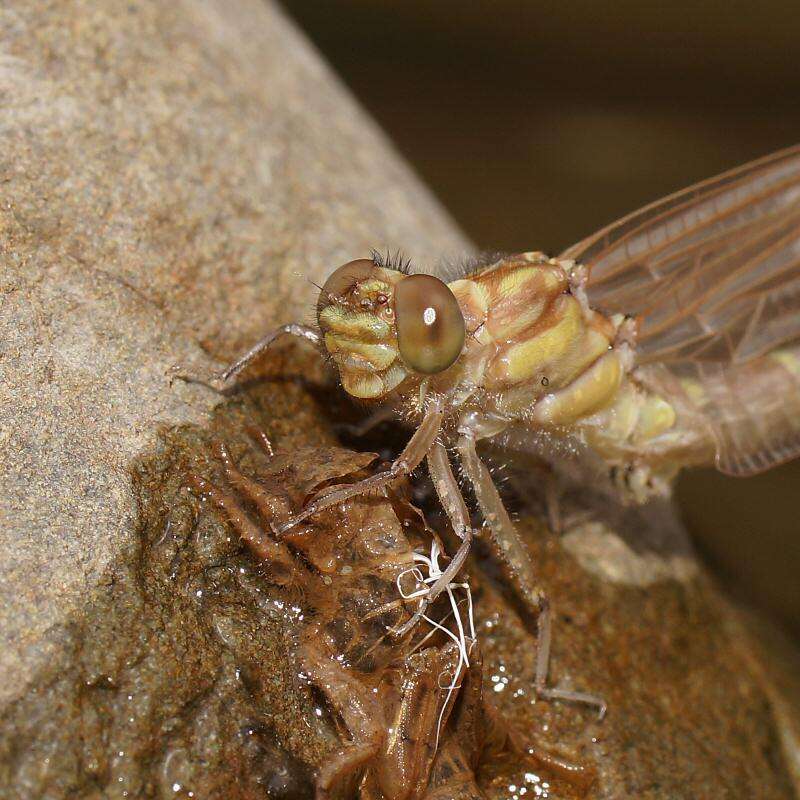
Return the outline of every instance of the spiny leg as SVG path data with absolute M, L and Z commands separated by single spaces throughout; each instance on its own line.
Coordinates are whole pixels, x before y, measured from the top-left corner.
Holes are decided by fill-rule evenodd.
M 473 488 L 481 511 L 489 527 L 493 546 L 505 564 L 510 568 L 511 574 L 524 601 L 530 606 L 534 613 L 539 613 L 544 596 L 533 577 L 533 569 L 527 548 L 518 535 L 497 491 L 490 473 L 477 454 L 474 435 L 470 432 L 460 431 L 457 447 L 464 472 Z
M 318 496 L 309 503 L 304 510 L 275 528 L 276 534 L 282 534 L 303 521 L 324 509 L 341 503 L 353 497 L 382 489 L 395 480 L 412 472 L 421 462 L 432 447 L 441 428 L 443 413 L 440 403 L 435 401 L 429 404 L 422 421 L 404 449 L 389 469 L 353 484 L 345 485 L 322 496 Z
M 283 335 L 290 335 L 305 339 L 316 345 L 320 344 L 320 336 L 318 332 L 310 327 L 296 323 L 289 323 L 270 332 L 259 341 L 232 364 L 219 374 L 219 379 L 225 383 L 238 374 L 263 353 L 272 343 L 276 339 Z
M 438 497 L 448 517 L 454 532 L 462 541 L 471 536 L 472 531 L 469 513 L 461 492 L 452 470 L 446 447 L 438 439 L 433 445 L 427 457 L 428 469 Z
M 508 567 L 512 578 L 524 601 L 537 616 L 537 654 L 535 688 L 540 697 L 579 702 L 597 706 L 601 717 L 605 714 L 606 704 L 602 699 L 594 695 L 546 686 L 552 630 L 550 605 L 546 596 L 536 583 L 527 547 L 520 538 L 507 512 L 493 481 L 490 473 L 477 454 L 475 436 L 470 429 L 460 429 L 457 447 L 465 473 L 473 488 L 482 513 L 490 528 L 492 544 L 497 554 Z
M 607 709 L 607 704 L 602 698 L 594 694 L 546 686 L 549 667 L 550 650 L 552 642 L 552 611 L 547 598 L 543 594 L 543 612 L 537 620 L 537 657 L 535 681 L 535 688 L 538 695 L 543 698 L 564 700 L 570 702 L 575 702 L 597 707 L 600 720 L 605 716 Z
M 283 544 L 273 541 L 260 526 L 254 523 L 239 502 L 236 496 L 215 486 L 194 472 L 190 472 L 187 477 L 190 488 L 198 495 L 207 497 L 226 514 L 231 524 L 240 537 L 257 557 L 273 566 L 277 564 L 285 569 L 287 575 L 291 575 L 296 566 L 291 554 Z
M 232 486 L 255 505 L 263 519 L 268 522 L 274 519 L 289 516 L 289 504 L 281 498 L 269 493 L 255 481 L 241 473 L 234 463 L 228 450 L 224 443 L 217 441 L 212 444 L 212 452 L 222 465 L 226 478 Z
M 215 373 L 208 377 L 201 377 L 182 372 L 182 367 L 178 365 L 172 367 L 168 370 L 170 387 L 174 380 L 203 385 L 216 391 L 222 393 L 226 387 L 227 382 L 243 370 L 257 358 L 278 338 L 283 335 L 292 335 L 309 341 L 318 346 L 321 340 L 319 333 L 310 327 L 295 323 L 290 323 L 272 331 L 263 338 L 232 364 L 220 373 Z

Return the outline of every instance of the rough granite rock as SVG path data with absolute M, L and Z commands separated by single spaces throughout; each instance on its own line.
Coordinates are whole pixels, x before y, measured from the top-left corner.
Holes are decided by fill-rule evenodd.
M 236 441 L 248 420 L 267 427 L 283 448 L 330 446 L 339 409 L 313 354 L 282 346 L 241 391 L 224 400 L 202 386 L 168 381 L 175 364 L 201 373 L 228 360 L 272 325 L 308 316 L 318 283 L 330 268 L 375 247 L 400 247 L 420 261 L 468 250 L 468 243 L 280 12 L 261 0 L 46 2 L 11 0 L 0 8 L 0 547 L 0 792 L 5 797 L 310 797 L 312 774 L 336 743 L 335 724 L 319 717 L 314 696 L 295 679 L 293 614 L 273 614 L 282 596 L 219 520 L 184 492 L 186 468 L 205 464 L 212 435 Z M 557 539 L 531 520 L 521 523 L 556 609 L 553 680 L 606 695 L 612 709 L 602 725 L 585 709 L 533 701 L 529 691 L 537 644 L 488 558 L 471 565 L 487 686 L 504 712 L 533 737 L 595 767 L 599 776 L 590 796 L 652 798 L 791 797 L 798 764 L 796 683 L 757 665 L 770 640 L 755 648 L 736 615 L 700 570 L 668 509 L 656 507 L 623 520 L 594 518 Z M 488 797 L 575 796 L 571 787 L 529 779 L 514 762 L 487 764 L 479 782 Z M 782 665 L 796 664 L 791 648 L 782 645 Z

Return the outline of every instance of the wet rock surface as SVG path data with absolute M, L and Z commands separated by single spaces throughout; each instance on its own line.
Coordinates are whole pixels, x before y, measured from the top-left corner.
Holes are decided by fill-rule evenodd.
M 139 514 L 135 539 L 80 613 L 64 630 L 61 657 L 38 674 L 32 690 L 7 708 L 1 722 L 5 734 L 0 750 L 4 797 L 311 797 L 311 764 L 337 741 L 331 728 L 314 714 L 318 706 L 287 655 L 303 616 L 295 598 L 275 592 L 261 565 L 244 554 L 240 542 L 186 490 L 188 470 L 208 470 L 211 430 L 240 446 L 242 409 L 227 408 L 224 423 L 204 432 L 190 426 L 165 432 L 156 454 L 133 465 L 131 476 Z M 316 464 L 318 474 L 347 472 L 353 459 Z M 298 393 L 284 387 L 273 394 L 283 406 Z M 240 422 L 238 435 L 231 429 Z
M 254 1 L 230 3 L 6 3 L 0 11 L 3 150 L 0 219 L 0 386 L 2 565 L 0 569 L 0 796 L 11 798 L 311 798 L 316 771 L 347 736 L 335 715 L 300 675 L 296 641 L 315 610 L 248 553 L 218 514 L 187 490 L 187 472 L 212 473 L 211 440 L 225 438 L 247 472 L 271 481 L 268 464 L 248 452 L 246 426 L 260 425 L 302 463 L 284 479 L 295 492 L 365 461 L 338 448 L 331 424 L 344 415 L 320 362 L 296 345 L 281 345 L 243 387 L 225 400 L 200 385 L 170 383 L 166 373 L 177 363 L 202 372 L 251 343 L 267 327 L 304 316 L 325 271 L 374 245 L 402 245 L 420 259 L 465 248 L 465 242 L 274 8 Z M 611 708 L 601 724 L 589 709 L 538 701 L 531 694 L 537 641 L 479 540 L 469 571 L 484 665 L 484 689 L 511 725 L 525 737 L 597 772 L 587 797 L 791 797 L 797 758 L 797 696 L 758 664 L 773 645 L 754 641 L 694 562 L 670 516 L 656 513 L 623 530 L 610 520 L 586 520 L 559 540 L 526 514 L 520 523 L 556 612 L 551 682 L 603 694 Z M 577 797 L 583 791 L 550 771 L 522 769 L 520 759 L 508 755 L 469 765 L 458 793 L 444 788 L 450 762 L 435 763 L 433 797 Z M 442 736 L 442 751 L 452 756 L 452 726 Z
M 213 441 L 226 441 L 243 472 L 299 498 L 317 483 L 363 467 L 371 458 L 339 448 L 317 399 L 320 389 L 283 378 L 297 369 L 313 377 L 316 360 L 290 347 L 271 360 L 272 379 L 258 380 L 219 407 L 208 425 L 163 429 L 157 449 L 132 465 L 131 479 L 138 509 L 136 537 L 60 635 L 60 656 L 36 674 L 30 691 L 5 708 L 0 724 L 0 788 L 4 797 L 261 797 L 312 798 L 315 772 L 348 737 L 335 713 L 304 676 L 297 643 L 320 610 L 297 582 L 278 579 L 245 548 L 217 511 L 186 489 L 189 472 L 218 478 L 219 466 L 211 456 Z M 480 761 L 462 774 L 488 798 L 539 797 L 791 797 L 793 789 L 773 702 L 747 650 L 750 641 L 731 610 L 699 571 L 686 581 L 673 576 L 647 583 L 614 581 L 585 569 L 563 544 L 538 523 L 530 520 L 521 524 L 556 611 L 551 683 L 601 693 L 611 706 L 602 723 L 589 708 L 535 700 L 532 689 L 537 643 L 499 571 L 479 544 L 468 569 L 482 654 L 484 691 L 506 721 L 529 742 L 596 773 L 589 791 L 544 767 L 535 768 L 509 753 Z M 247 431 L 255 425 L 270 431 L 280 455 L 271 461 L 257 454 Z M 441 737 L 444 756 L 458 731 L 451 722 Z M 451 786 L 453 777 L 437 760 L 432 774 Z M 471 797 L 466 788 L 439 795 L 432 796 Z

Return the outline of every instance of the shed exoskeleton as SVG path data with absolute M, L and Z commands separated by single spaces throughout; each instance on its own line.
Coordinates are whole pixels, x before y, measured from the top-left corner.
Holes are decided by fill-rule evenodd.
M 435 536 L 420 514 L 398 493 L 369 502 L 356 496 L 342 508 L 327 510 L 318 527 L 313 525 L 277 540 L 270 529 L 289 517 L 297 497 L 319 488 L 297 474 L 307 453 L 275 454 L 265 434 L 254 432 L 270 462 L 269 473 L 251 477 L 240 471 L 224 443 L 215 443 L 214 454 L 228 485 L 223 487 L 191 471 L 188 477 L 191 489 L 223 511 L 233 527 L 276 585 L 293 588 L 309 611 L 297 638 L 297 658 L 305 679 L 319 690 L 343 727 L 342 745 L 322 763 L 316 779 L 316 800 L 358 795 L 365 800 L 423 800 L 441 797 L 454 786 L 469 787 L 481 798 L 474 773 L 483 755 L 509 749 L 533 767 L 546 769 L 580 787 L 589 786 L 593 772 L 536 747 L 511 731 L 482 696 L 480 652 L 471 648 L 469 669 L 460 656 L 458 644 L 440 633 L 408 628 L 402 636 L 395 633 L 416 613 L 417 601 L 404 599 L 398 587 L 416 588 L 413 547 Z M 367 455 L 332 451 L 315 453 L 318 461 L 331 467 L 317 468 L 315 480 L 356 478 L 370 459 Z M 457 731 L 447 721 L 453 713 L 459 720 Z M 338 463 L 346 472 L 333 472 Z

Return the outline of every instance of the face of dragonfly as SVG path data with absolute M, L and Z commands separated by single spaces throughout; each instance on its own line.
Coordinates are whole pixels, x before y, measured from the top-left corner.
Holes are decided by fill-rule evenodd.
M 429 275 L 407 275 L 398 270 L 379 266 L 369 259 L 360 259 L 341 266 L 332 273 L 321 290 L 317 308 L 317 318 L 326 349 L 338 367 L 344 388 L 352 396 L 365 399 L 380 399 L 395 390 L 407 379 L 441 373 L 456 362 L 464 349 L 465 335 L 464 319 L 457 300 L 445 283 Z

